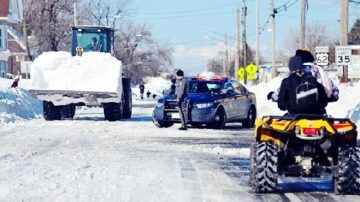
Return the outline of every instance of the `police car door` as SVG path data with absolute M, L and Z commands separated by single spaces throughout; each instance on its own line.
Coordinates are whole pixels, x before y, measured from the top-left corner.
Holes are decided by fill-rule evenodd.
M 248 92 L 245 87 L 241 85 L 242 84 L 236 81 L 233 81 L 232 84 L 234 86 L 234 90 L 236 94 L 236 100 L 238 111 L 237 118 L 242 118 L 246 116 L 247 116 L 248 106 L 250 106 L 248 100 L 247 95 L 248 97 Z
M 224 85 L 225 98 L 223 101 L 223 105 L 225 108 L 227 119 L 232 120 L 236 119 L 236 118 L 238 114 L 238 105 L 236 102 L 236 94 L 232 85 L 230 82 L 226 82 Z

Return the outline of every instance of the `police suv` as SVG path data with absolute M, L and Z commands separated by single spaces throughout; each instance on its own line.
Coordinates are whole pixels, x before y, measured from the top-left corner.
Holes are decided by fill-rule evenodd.
M 239 82 L 223 77 L 214 77 L 210 79 L 199 77 L 187 78 L 188 82 L 188 94 L 187 98 L 189 102 L 188 108 L 188 123 L 195 127 L 201 127 L 206 124 L 207 127 L 216 128 L 223 128 L 227 122 L 241 122 L 244 127 L 253 127 L 256 119 L 256 98 L 254 93 L 250 92 Z M 175 123 L 180 122 L 180 120 L 176 96 L 173 91 L 166 94 L 158 100 L 153 112 L 152 119 L 155 125 L 159 127 L 170 127 Z

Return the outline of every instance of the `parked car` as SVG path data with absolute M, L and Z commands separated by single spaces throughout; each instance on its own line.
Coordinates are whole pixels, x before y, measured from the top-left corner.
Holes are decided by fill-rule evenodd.
M 244 127 L 253 127 L 256 119 L 256 98 L 255 94 L 247 90 L 240 82 L 222 77 L 214 77 L 210 79 L 207 79 L 199 77 L 187 78 L 188 82 L 188 98 L 189 102 L 188 115 L 188 123 L 195 127 L 201 127 L 206 124 L 207 127 L 216 128 L 223 128 L 227 122 L 241 122 Z M 159 127 L 170 127 L 175 123 L 180 122 L 176 96 L 173 92 L 169 90 L 158 100 L 153 112 L 152 118 L 155 125 Z

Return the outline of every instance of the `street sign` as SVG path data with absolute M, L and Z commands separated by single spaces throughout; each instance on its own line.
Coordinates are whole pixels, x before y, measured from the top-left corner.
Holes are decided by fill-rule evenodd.
M 315 48 L 315 52 L 318 53 L 328 53 L 329 51 L 329 47 L 327 46 L 316 46 Z
M 322 52 L 323 53 L 318 52 L 320 53 L 315 53 L 316 59 L 316 64 L 321 66 L 325 66 L 329 64 L 329 60 L 328 57 L 329 59 L 328 53 Z
M 255 65 L 251 63 L 252 64 L 247 65 L 245 69 L 247 74 L 247 79 L 250 80 L 255 80 L 256 78 L 256 74 L 258 70 L 258 67 Z
M 351 65 L 351 47 L 349 46 L 337 46 L 335 47 L 336 57 L 336 64 L 339 65 Z
M 329 58 L 328 60 L 329 56 L 328 54 L 329 50 L 329 47 L 327 46 L 316 46 L 315 49 L 316 64 L 321 66 L 325 66 L 329 64 Z
M 360 78 L 360 45 L 353 45 L 351 46 L 352 50 L 351 59 L 351 64 L 348 68 L 348 78 Z
M 240 80 L 244 80 L 245 78 L 245 69 L 243 67 L 239 67 L 237 73 L 238 79 Z

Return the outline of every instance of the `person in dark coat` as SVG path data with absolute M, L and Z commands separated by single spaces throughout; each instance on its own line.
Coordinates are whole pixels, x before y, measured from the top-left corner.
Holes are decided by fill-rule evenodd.
M 11 88 L 15 88 L 19 86 L 18 85 L 20 78 L 16 78 L 13 82 L 11 86 Z
M 324 88 L 321 84 L 316 81 L 316 78 L 311 75 L 312 74 L 304 71 L 303 63 L 301 57 L 297 56 L 293 56 L 295 57 L 291 57 L 289 61 L 290 75 L 282 81 L 279 92 L 277 101 L 279 109 L 283 110 L 287 110 L 290 115 L 293 116 L 297 114 L 315 114 L 322 115 L 326 113 L 325 108 L 328 102 L 326 93 Z M 299 109 L 299 107 L 296 98 L 297 97 L 296 92 L 297 87 L 300 85 L 302 79 L 306 79 L 316 86 L 318 92 L 318 96 L 316 105 L 313 105 L 314 107 L 303 109 Z
M 140 92 L 140 96 L 142 100 L 144 97 L 144 92 L 145 88 L 144 84 L 140 84 L 139 86 Z
M 176 87 L 175 91 L 175 95 L 177 96 L 179 110 L 181 122 L 181 127 L 178 129 L 181 130 L 187 130 L 187 126 L 188 110 L 188 104 L 187 95 L 188 83 L 186 78 L 184 78 L 184 73 L 182 70 L 178 70 L 176 73 L 177 81 L 175 85 Z

